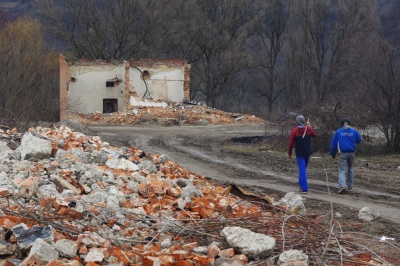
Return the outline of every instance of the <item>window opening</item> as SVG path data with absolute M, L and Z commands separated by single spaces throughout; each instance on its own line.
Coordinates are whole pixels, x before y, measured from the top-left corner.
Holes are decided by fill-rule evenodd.
M 118 99 L 103 99 L 103 113 L 110 113 L 117 112 L 118 110 Z
M 107 81 L 106 83 L 106 87 L 115 87 L 115 82 L 113 81 Z

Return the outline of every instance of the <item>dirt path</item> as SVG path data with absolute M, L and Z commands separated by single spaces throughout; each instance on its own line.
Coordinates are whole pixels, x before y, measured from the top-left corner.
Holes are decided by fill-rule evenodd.
M 234 183 L 270 195 L 281 197 L 288 192 L 298 190 L 295 162 L 289 162 L 287 158 L 283 158 L 279 161 L 265 161 L 265 154 L 261 153 L 250 159 L 223 149 L 223 144 L 235 137 L 264 136 L 266 128 L 264 124 L 236 124 L 232 125 L 196 126 L 174 127 L 144 126 L 90 126 L 90 129 L 114 146 L 128 146 L 133 145 L 147 152 L 166 155 L 169 160 L 174 161 L 183 167 L 194 172 L 224 183 Z M 396 189 L 399 193 L 389 193 L 383 187 L 364 184 L 356 188 L 354 192 L 343 195 L 336 194 L 337 185 L 335 179 L 327 180 L 323 177 L 309 179 L 310 190 L 308 194 L 304 196 L 306 200 L 306 206 L 310 212 L 328 212 L 331 200 L 337 211 L 344 215 L 350 221 L 357 223 L 358 210 L 364 207 L 368 207 L 379 212 L 383 220 L 377 231 L 372 229 L 373 225 L 369 225 L 369 230 L 376 233 L 384 233 L 400 237 L 399 225 L 400 221 L 400 191 Z M 283 171 L 287 165 L 291 166 L 293 171 Z M 328 173 L 332 176 L 337 174 Z

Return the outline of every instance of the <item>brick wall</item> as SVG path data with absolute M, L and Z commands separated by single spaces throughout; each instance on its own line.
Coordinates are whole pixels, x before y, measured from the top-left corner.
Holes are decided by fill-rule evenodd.
M 66 62 L 64 57 L 61 53 L 59 57 L 60 75 L 60 119 L 61 121 L 67 119 L 68 101 L 68 92 L 67 94 L 70 78 L 70 74 L 67 62 Z
M 185 64 L 184 69 L 184 97 L 186 100 L 190 100 L 190 73 L 191 65 L 189 64 Z
M 130 83 L 129 66 L 130 68 L 129 62 L 125 61 L 124 63 L 125 71 L 125 109 L 128 113 L 130 110 L 130 97 L 133 96 L 137 96 L 136 92 L 134 90 L 133 85 L 132 87 Z

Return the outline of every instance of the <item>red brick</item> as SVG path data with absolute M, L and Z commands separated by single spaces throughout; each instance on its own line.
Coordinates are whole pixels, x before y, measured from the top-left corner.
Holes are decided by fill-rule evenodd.
M 18 187 L 18 196 L 21 198 L 29 198 L 36 194 L 37 193 L 38 185 L 38 178 L 36 177 L 29 177 L 20 183 Z
M 15 227 L 15 223 L 8 219 L 4 217 L 0 218 L 0 226 L 4 228 L 11 229 L 14 225 Z
M 21 266 L 29 266 L 33 265 L 37 266 L 41 266 L 43 265 L 40 260 L 35 254 L 32 254 L 30 255 L 23 260 L 21 264 L 18 265 Z
M 182 194 L 182 190 L 178 187 L 171 187 L 167 190 L 167 194 L 172 197 L 177 198 Z
M 8 190 L 10 189 L 4 188 L 0 188 L 0 197 L 7 197 L 11 195 L 10 191 Z
M 148 266 L 146 265 L 150 266 L 154 265 L 154 263 L 157 258 L 158 257 L 150 256 L 145 256 L 143 259 L 142 265 L 143 264 L 144 266 Z
M 194 263 L 187 260 L 180 260 L 182 261 L 177 261 L 172 263 L 172 266 L 192 266 L 196 265 Z
M 172 252 L 176 250 L 180 250 L 183 249 L 182 245 L 178 243 L 173 244 L 169 249 L 171 253 Z
M 54 259 L 52 260 L 48 263 L 47 262 L 46 266 L 61 266 L 62 265 L 58 260 Z
M 63 55 L 60 54 L 59 58 L 60 84 L 60 120 L 66 120 L 67 116 L 68 102 L 68 95 L 68 88 L 71 76 L 67 63 L 64 58 Z
M 227 249 L 221 250 L 219 254 L 220 257 L 233 257 L 235 254 L 235 252 L 233 248 L 229 248 Z
M 86 266 L 99 266 L 101 265 L 94 262 L 89 262 L 84 265 Z
M 199 262 L 200 265 L 214 265 L 214 258 L 210 258 L 205 256 L 200 255 L 196 255 L 193 259 L 195 261 Z
M 190 243 L 182 245 L 182 249 L 187 251 L 191 251 L 195 248 L 198 247 L 198 243 L 196 242 L 192 242 L 194 243 Z
M 60 210 L 63 207 L 68 207 L 68 203 L 65 199 L 61 197 L 58 197 L 54 199 L 53 205 L 56 210 Z
M 213 245 L 209 247 L 208 250 L 207 257 L 210 258 L 214 258 L 220 253 L 220 249 L 217 246 Z
M 40 201 L 40 206 L 41 206 L 47 209 L 51 209 L 53 207 L 53 203 L 54 199 L 49 197 L 42 197 Z
M 247 264 L 248 262 L 247 256 L 243 254 L 237 254 L 239 255 L 235 255 L 233 258 L 237 260 L 241 263 L 243 264 Z
M 69 211 L 67 207 L 61 207 L 58 212 L 58 214 L 63 215 L 69 214 L 68 213 Z
M 88 250 L 86 246 L 81 246 L 79 249 L 79 254 L 85 255 L 88 254 L 89 251 Z
M 190 254 L 190 252 L 185 250 L 176 250 L 172 252 L 171 253 L 170 255 L 177 261 L 183 260 L 189 256 Z
M 168 266 L 172 265 L 172 264 L 174 261 L 173 257 L 168 255 L 162 255 L 158 256 L 158 257 L 160 261 L 160 264 L 163 265 Z
M 134 253 L 126 252 L 127 257 L 128 257 L 130 262 L 132 263 L 130 264 L 135 263 L 139 263 L 139 264 L 143 262 L 143 257 L 140 255 Z
M 112 250 L 112 252 L 113 256 L 117 257 L 119 260 L 120 261 L 125 265 L 130 265 L 128 264 L 132 262 L 129 259 L 129 258 L 122 249 L 118 247 L 114 247 Z

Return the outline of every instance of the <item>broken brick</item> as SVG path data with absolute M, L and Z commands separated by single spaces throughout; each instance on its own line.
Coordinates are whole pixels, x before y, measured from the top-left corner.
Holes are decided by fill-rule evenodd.
M 68 207 L 61 207 L 58 212 L 58 214 L 63 215 L 64 215 L 68 214 L 69 210 Z
M 79 254 L 85 255 L 89 252 L 88 248 L 84 245 L 80 247 L 79 250 Z
M 177 261 L 183 260 L 190 255 L 190 251 L 184 250 L 176 250 L 172 252 L 171 253 L 170 255 Z
M 214 258 L 220 253 L 220 249 L 215 245 L 211 245 L 208 249 L 207 256 L 209 258 Z
M 20 183 L 18 189 L 18 196 L 21 198 L 30 198 L 36 194 L 38 189 L 38 178 L 36 177 L 29 177 Z
M 205 256 L 199 255 L 195 255 L 197 256 L 194 256 L 193 260 L 199 262 L 200 265 L 210 265 L 208 266 L 214 265 L 214 258 L 212 258 Z
M 0 197 L 7 197 L 12 195 L 9 190 L 10 189 L 4 188 L 0 188 Z
M 56 210 L 60 210 L 62 207 L 66 207 L 66 208 L 68 207 L 68 203 L 65 199 L 61 197 L 58 197 L 54 199 L 54 201 L 53 205 Z
M 111 252 L 113 256 L 117 257 L 124 265 L 129 265 L 131 262 L 129 258 L 125 253 L 120 247 L 114 247 Z
M 38 257 L 34 254 L 30 254 L 23 260 L 19 266 L 33 266 L 31 265 L 37 266 L 41 266 L 43 265 Z
M 233 248 L 229 248 L 227 249 L 222 250 L 219 252 L 219 256 L 222 257 L 227 257 L 229 258 L 234 256 L 235 254 L 235 252 Z
M 178 198 L 182 193 L 182 190 L 178 187 L 171 187 L 167 189 L 167 194 L 171 196 L 172 197 Z
M 41 206 L 49 210 L 50 210 L 53 206 L 54 199 L 50 197 L 42 197 L 40 200 L 40 206 Z
M 15 227 L 15 222 L 11 221 L 10 219 L 6 217 L 2 217 L 1 219 L 0 217 L 0 226 L 4 228 L 11 229 L 14 225 Z
M 194 243 L 190 243 L 182 245 L 182 249 L 187 251 L 191 251 L 195 248 L 198 247 L 198 243 L 196 242 L 192 242 Z
M 172 266 L 193 266 L 194 264 L 188 260 L 179 260 L 181 261 L 176 261 L 172 263 Z
M 243 264 L 247 264 L 248 263 L 248 259 L 246 255 L 242 254 L 239 254 L 234 256 L 232 257 Z
M 158 260 L 158 257 L 152 256 L 145 256 L 143 259 L 143 265 L 154 265 L 156 260 Z
M 99 266 L 101 265 L 95 262 L 90 261 L 86 263 L 85 266 Z
M 50 261 L 45 265 L 48 266 L 62 266 L 61 262 L 57 261 L 59 260 L 54 259 Z

